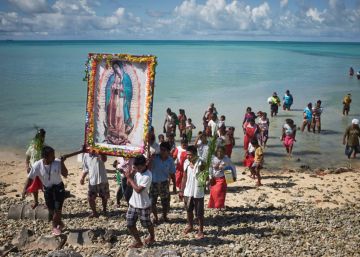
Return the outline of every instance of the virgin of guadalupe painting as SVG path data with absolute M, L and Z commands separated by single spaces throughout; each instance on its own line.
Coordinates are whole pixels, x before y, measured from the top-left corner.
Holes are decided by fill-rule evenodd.
M 155 74 L 156 58 L 153 56 L 136 56 L 121 54 L 114 55 L 108 54 L 89 54 L 88 65 L 88 95 L 85 130 L 85 143 L 86 149 L 109 155 L 130 157 L 139 154 L 144 153 L 146 144 L 145 139 L 151 125 L 154 82 Z

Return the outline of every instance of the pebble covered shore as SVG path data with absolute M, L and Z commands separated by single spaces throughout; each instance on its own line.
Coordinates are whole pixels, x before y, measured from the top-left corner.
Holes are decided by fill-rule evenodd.
M 310 204 L 293 202 L 275 207 L 271 204 L 251 203 L 245 206 L 231 207 L 220 213 L 209 210 L 205 213 L 205 228 L 206 238 L 202 240 L 195 240 L 195 232 L 186 236 L 182 234 L 185 226 L 185 213 L 180 202 L 172 199 L 172 210 L 169 216 L 171 222 L 159 224 L 156 228 L 156 244 L 151 247 L 136 251 L 129 250 L 128 246 L 132 239 L 127 232 L 125 218 L 126 208 L 124 204 L 119 210 L 110 211 L 107 216 L 101 216 L 97 219 L 88 219 L 88 207 L 86 199 L 67 198 L 64 208 L 64 220 L 66 227 L 64 234 L 58 241 L 59 247 L 73 252 L 54 251 L 45 248 L 40 244 L 40 249 L 37 249 L 38 238 L 44 235 L 51 235 L 50 223 L 38 220 L 7 220 L 7 211 L 11 206 L 20 202 L 14 198 L 2 197 L 0 207 L 0 250 L 8 256 L 123 256 L 289 256 L 360 256 L 360 203 L 345 204 L 335 208 L 317 208 Z M 89 231 L 90 242 L 83 241 L 83 245 L 77 245 L 69 240 L 71 233 Z M 22 229 L 27 229 L 29 237 L 22 247 L 13 247 L 18 242 L 16 239 Z M 142 237 L 146 236 L 145 230 L 141 229 Z

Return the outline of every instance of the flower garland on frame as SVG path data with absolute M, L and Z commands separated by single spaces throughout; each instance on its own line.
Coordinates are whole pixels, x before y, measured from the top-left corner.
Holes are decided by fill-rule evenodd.
M 144 152 L 145 149 L 133 150 L 127 150 L 114 147 L 113 148 L 100 146 L 96 145 L 94 141 L 94 116 L 93 112 L 94 108 L 94 99 L 96 83 L 96 72 L 99 63 L 105 62 L 105 67 L 107 68 L 111 67 L 111 62 L 114 60 L 125 61 L 133 63 L 147 63 L 147 77 L 146 90 L 144 122 L 143 140 L 145 141 L 151 125 L 153 99 L 155 75 L 155 68 L 157 64 L 155 56 L 137 56 L 126 54 L 94 54 L 90 53 L 88 60 L 85 65 L 86 67 L 84 80 L 88 82 L 88 88 L 85 133 L 85 144 L 88 151 L 92 151 L 109 155 L 128 157 L 133 157 Z

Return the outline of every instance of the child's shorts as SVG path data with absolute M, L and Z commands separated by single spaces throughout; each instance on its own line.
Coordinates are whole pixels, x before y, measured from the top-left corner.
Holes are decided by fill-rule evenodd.
M 137 223 L 138 218 L 140 218 L 141 225 L 145 228 L 147 228 L 151 226 L 152 224 L 150 216 L 151 212 L 151 207 L 149 207 L 145 209 L 135 208 L 130 205 L 129 206 L 126 216 L 127 222 L 127 227 L 132 227 L 136 226 L 136 221 Z

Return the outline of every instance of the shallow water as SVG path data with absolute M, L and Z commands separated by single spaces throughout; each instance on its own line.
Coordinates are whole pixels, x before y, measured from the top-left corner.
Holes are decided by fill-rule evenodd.
M 302 165 L 326 167 L 348 165 L 342 142 L 342 133 L 354 117 L 360 118 L 360 81 L 347 75 L 349 67 L 353 66 L 356 70 L 360 69 L 360 43 L 295 43 L 283 42 L 221 42 L 199 41 L 34 41 L 10 42 L 2 41 L 0 45 L 0 73 L 1 77 L 0 88 L 0 146 L 24 149 L 35 132 L 34 126 L 44 127 L 47 131 L 47 143 L 64 152 L 76 149 L 83 143 L 84 119 L 86 95 L 86 83 L 82 81 L 85 61 L 89 52 L 144 54 L 152 54 L 158 56 L 153 120 L 153 124 L 157 133 L 161 132 L 166 107 L 170 107 L 176 111 L 182 107 L 198 128 L 202 128 L 201 117 L 210 102 L 214 102 L 220 114 L 226 115 L 226 124 L 236 126 L 237 145 L 234 151 L 233 161 L 239 162 L 243 154 L 241 124 L 246 107 L 251 106 L 256 111 L 269 109 L 266 100 L 274 90 L 282 97 L 284 91 L 289 88 L 295 99 L 292 113 L 280 111 L 278 117 L 271 119 L 269 146 L 266 151 L 265 159 L 267 167 L 296 167 Z M 321 135 L 309 133 L 298 133 L 293 160 L 287 160 L 279 138 L 284 120 L 291 116 L 300 127 L 302 116 L 302 111 L 308 102 L 314 102 L 319 99 L 323 100 L 324 112 L 322 118 L 323 133 Z M 342 97 L 349 92 L 352 93 L 353 102 L 350 117 L 342 117 Z

